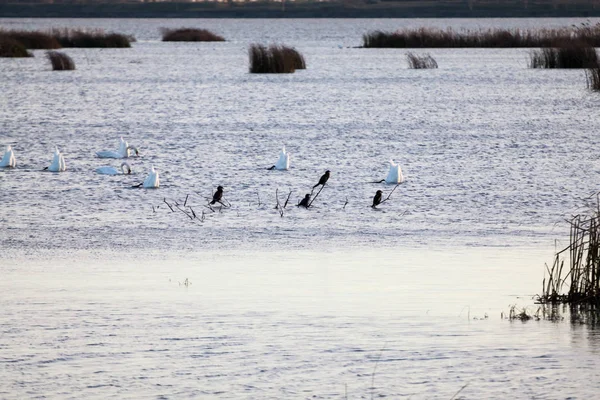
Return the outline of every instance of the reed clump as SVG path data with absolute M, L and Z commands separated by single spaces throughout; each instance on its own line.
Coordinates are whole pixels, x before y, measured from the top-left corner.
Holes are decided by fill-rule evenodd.
M 557 47 L 544 48 L 537 50 L 533 50 L 530 54 L 530 68 L 562 68 L 566 69 L 581 68 L 591 68 L 598 65 L 598 57 L 595 48 L 583 43 L 570 43 Z
M 7 38 L 19 42 L 27 49 L 49 49 L 47 50 L 57 49 L 61 47 L 60 43 L 51 35 L 48 33 L 37 31 L 13 30 L 0 30 L 0 38 Z
M 593 67 L 586 70 L 586 78 L 588 90 L 589 89 L 593 91 L 600 91 L 600 64 L 597 64 L 597 65 Z
M 410 52 L 406 54 L 408 63 L 410 69 L 434 69 L 439 67 L 436 61 L 432 56 L 428 54 L 422 55 L 417 55 Z
M 450 28 L 445 30 L 430 28 L 404 29 L 393 32 L 379 31 L 372 31 L 363 35 L 363 47 L 368 48 L 475 48 L 479 47 L 502 48 L 545 47 L 552 47 L 559 43 L 582 42 L 595 47 L 600 47 L 600 24 L 581 24 L 583 25 L 554 29 L 497 29 L 456 31 Z
M 226 41 L 223 37 L 212 32 L 206 29 L 190 28 L 171 29 L 167 28 L 161 29 L 162 35 L 162 41 L 177 42 L 183 41 L 184 42 L 217 42 Z
M 34 57 L 26 48 L 23 44 L 17 41 L 10 38 L 0 36 L 0 57 L 9 58 L 15 58 Z
M 293 73 L 297 69 L 306 69 L 304 57 L 296 49 L 281 45 L 272 45 L 268 47 L 258 44 L 252 44 L 249 49 L 250 73 Z
M 75 70 L 75 64 L 73 60 L 66 54 L 61 52 L 53 51 L 48 51 L 46 54 L 51 63 L 53 71 Z
M 54 29 L 50 32 L 62 47 L 71 48 L 130 48 L 132 42 L 136 42 L 133 36 L 110 32 L 108 33 L 100 29 L 91 30 L 71 29 L 66 27 L 61 29 Z
M 600 305 L 600 201 L 597 195 L 594 211 L 587 215 L 583 214 L 574 216 L 570 221 L 570 241 L 568 246 L 556 253 L 552 267 L 545 266 L 549 276 L 543 280 L 543 288 L 542 293 L 537 300 L 542 303 L 563 303 L 572 305 L 581 304 Z

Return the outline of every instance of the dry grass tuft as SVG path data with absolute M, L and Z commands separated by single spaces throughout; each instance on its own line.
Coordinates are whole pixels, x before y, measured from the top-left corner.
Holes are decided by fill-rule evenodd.
M 428 54 L 422 55 L 418 55 L 408 52 L 407 57 L 408 64 L 410 69 L 433 69 L 438 68 L 437 62 Z
M 571 43 L 557 47 L 543 48 L 539 50 L 533 50 L 530 54 L 530 68 L 565 68 L 569 69 L 576 68 L 591 68 L 598 65 L 598 57 L 595 48 L 582 43 Z
M 26 48 L 23 44 L 13 39 L 5 37 L 0 36 L 0 57 L 9 58 L 13 58 L 34 57 Z
M 64 29 L 53 29 L 51 32 L 52 36 L 59 42 L 62 47 L 73 48 L 131 48 L 131 42 L 135 42 L 135 38 L 132 36 L 115 33 L 107 33 L 100 29 L 92 30 L 87 30 L 63 28 Z
M 55 51 L 48 51 L 46 54 L 51 63 L 53 71 L 75 70 L 75 65 L 73 61 L 69 56 L 64 53 L 59 52 Z
M 19 42 L 27 49 L 57 49 L 61 47 L 57 40 L 53 37 L 50 34 L 38 31 L 10 30 L 0 30 L 0 38 L 7 38 Z
M 298 51 L 293 48 L 281 45 L 272 45 L 268 47 L 258 44 L 254 44 L 249 47 L 250 73 L 293 73 L 297 69 L 306 69 L 305 59 Z
M 182 41 L 185 42 L 215 42 L 226 41 L 223 37 L 205 29 L 191 28 L 185 28 L 175 29 L 163 28 L 161 31 L 163 36 L 161 41 L 178 42 Z

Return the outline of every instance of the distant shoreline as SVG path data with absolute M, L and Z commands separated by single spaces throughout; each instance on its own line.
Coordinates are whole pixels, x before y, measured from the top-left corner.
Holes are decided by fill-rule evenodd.
M 489 2 L 467 1 L 458 2 L 444 1 L 421 2 L 412 0 L 388 1 L 372 0 L 317 3 L 287 3 L 283 10 L 281 3 L 248 3 L 244 4 L 212 3 L 173 3 L 169 2 L 149 3 L 73 4 L 16 4 L 6 3 L 0 4 L 0 18 L 519 18 L 552 17 L 600 17 L 600 6 L 583 0 L 579 3 L 571 2 L 567 4 L 556 1 L 524 1 L 517 4 L 502 4 Z

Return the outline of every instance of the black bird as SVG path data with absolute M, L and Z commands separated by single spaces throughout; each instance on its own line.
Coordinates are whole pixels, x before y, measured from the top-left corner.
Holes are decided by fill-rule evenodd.
M 222 186 L 218 186 L 217 191 L 215 192 L 213 196 L 213 200 L 209 203 L 212 205 L 219 201 L 220 204 L 223 194 L 223 188 Z
M 328 180 L 330 176 L 330 172 L 328 169 L 321 177 L 319 181 L 316 185 L 313 186 L 313 189 L 320 185 L 325 185 Z
M 308 208 L 310 201 L 311 194 L 306 194 L 305 196 L 298 205 L 298 207 L 303 207 Z
M 383 192 L 380 190 L 378 190 L 375 195 L 373 199 L 373 203 L 372 208 L 374 208 L 381 203 L 382 199 Z

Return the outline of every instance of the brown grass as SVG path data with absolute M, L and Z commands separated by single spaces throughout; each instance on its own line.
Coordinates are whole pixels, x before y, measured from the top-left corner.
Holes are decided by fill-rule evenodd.
M 73 61 L 69 56 L 64 53 L 59 52 L 55 51 L 48 51 L 46 54 L 51 63 L 53 71 L 75 70 L 75 65 Z
M 0 57 L 10 58 L 14 58 L 33 57 L 33 55 L 27 50 L 23 44 L 13 39 L 5 37 L 0 36 Z
M 593 91 L 600 91 L 600 63 L 592 68 L 587 69 L 586 72 L 586 76 L 587 84 L 588 88 L 592 90 Z
M 530 68 L 591 68 L 598 65 L 598 57 L 595 48 L 582 43 L 569 43 L 559 47 L 545 48 L 538 50 L 533 50 L 530 54 Z
M 422 55 L 418 55 L 408 52 L 407 57 L 408 64 L 410 69 L 433 69 L 438 68 L 437 62 L 428 54 Z
M 52 36 L 59 42 L 62 47 L 71 48 L 127 48 L 131 47 L 131 42 L 135 42 L 135 38 L 132 36 L 116 33 L 108 33 L 100 29 L 92 30 L 87 30 L 63 28 L 61 29 L 53 29 L 51 32 Z
M 161 28 L 162 36 L 162 41 L 173 41 L 177 42 L 181 41 L 188 42 L 209 42 L 226 41 L 223 37 L 216 34 L 206 29 L 190 28 L 171 29 L 167 28 Z
M 281 45 L 272 45 L 268 47 L 257 44 L 252 44 L 249 49 L 250 73 L 293 73 L 297 69 L 306 69 L 305 59 L 298 51 L 293 48 Z
M 504 48 L 521 47 L 553 47 L 558 43 L 582 42 L 595 47 L 600 47 L 600 24 L 593 25 L 583 24 L 566 28 L 529 30 L 523 29 L 492 29 L 472 31 L 455 31 L 451 29 L 443 30 L 431 28 L 404 29 L 393 32 L 375 31 L 369 32 L 363 35 L 363 47 L 368 48 L 472 48 L 481 47 Z
M 10 30 L 0 30 L 0 37 L 2 37 L 14 40 L 22 44 L 26 49 L 57 49 L 61 47 L 58 41 L 53 37 L 50 34 L 38 31 Z

